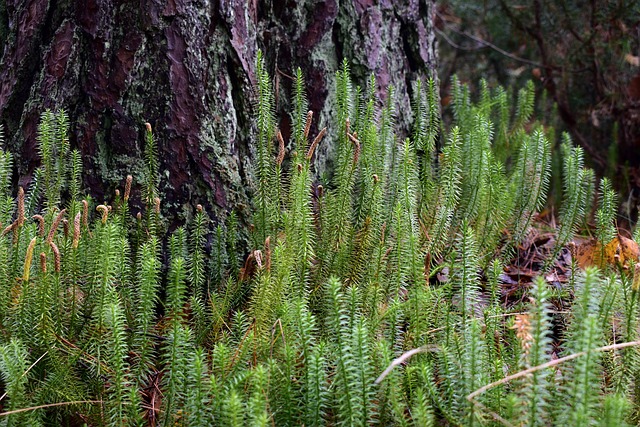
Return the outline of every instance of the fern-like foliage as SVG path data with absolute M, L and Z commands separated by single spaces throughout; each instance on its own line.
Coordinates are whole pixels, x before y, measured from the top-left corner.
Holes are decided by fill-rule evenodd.
M 444 147 L 441 159 L 438 192 L 436 203 L 434 218 L 428 222 L 432 225 L 429 230 L 429 243 L 427 247 L 427 252 L 436 255 L 442 251 L 447 243 L 450 229 L 460 196 L 461 165 L 460 164 L 461 149 L 460 132 L 458 128 L 455 128 L 450 132 L 448 144 Z
M 614 224 L 617 206 L 616 194 L 612 187 L 610 182 L 607 178 L 603 178 L 600 182 L 599 203 L 595 216 L 596 224 L 596 237 L 601 245 L 605 246 L 616 236 L 616 230 Z
M 310 264 L 315 254 L 314 244 L 316 239 L 313 219 L 311 191 L 311 152 L 307 142 L 306 127 L 294 131 L 298 154 L 292 160 L 291 182 L 288 206 L 285 218 L 285 228 L 287 236 L 287 245 L 292 256 L 293 274 L 297 283 L 296 287 L 298 291 L 304 290 L 307 282 Z M 296 101 L 305 105 L 305 97 L 301 79 L 296 82 Z M 302 113 L 302 106 L 294 105 L 296 115 Z M 296 117 L 295 122 L 302 125 L 304 117 Z M 305 114 L 307 121 L 306 126 L 310 126 L 311 116 Z
M 204 427 L 210 425 L 211 421 L 210 416 L 209 386 L 208 369 L 208 363 L 204 351 L 199 347 L 190 357 L 186 376 L 185 421 L 186 425 L 200 427 Z
M 401 157 L 398 169 L 398 195 L 393 214 L 393 230 L 395 234 L 395 243 L 393 252 L 394 262 L 393 268 L 396 272 L 396 277 L 392 283 L 396 286 L 390 294 L 395 294 L 400 286 L 405 286 L 410 283 L 421 283 L 423 263 L 419 246 L 417 213 L 417 193 L 418 179 L 414 165 L 417 161 L 413 145 L 407 140 L 401 150 Z
M 189 240 L 188 276 L 192 291 L 198 301 L 204 302 L 206 298 L 205 279 L 206 281 L 205 262 L 205 251 L 206 235 L 208 228 L 208 218 L 201 205 L 198 205 Z
M 454 288 L 460 298 L 460 312 L 465 325 L 468 318 L 474 317 L 474 311 L 478 302 L 479 296 L 479 280 L 478 273 L 477 244 L 474 236 L 474 232 L 465 221 L 462 225 L 461 231 L 456 240 L 456 246 L 457 248 L 452 266 L 453 275 L 452 279 Z
M 462 160 L 461 164 L 462 178 L 461 204 L 464 208 L 463 218 L 473 222 L 478 214 L 482 200 L 482 193 L 488 181 L 487 176 L 490 170 L 490 165 L 488 157 L 492 135 L 492 125 L 482 114 L 477 114 L 472 118 L 473 124 L 470 130 L 464 137 L 462 143 Z
M 67 144 L 68 118 L 62 113 L 46 112 L 39 128 L 39 151 L 43 159 L 29 188 L 14 188 L 12 155 L 2 150 L 0 156 L 0 309 L 1 424 L 14 425 L 265 425 L 635 425 L 640 417 L 640 352 L 637 347 L 640 269 L 607 269 L 604 280 L 596 270 L 567 270 L 567 282 L 547 284 L 545 273 L 528 287 L 526 269 L 550 265 L 578 230 L 590 228 L 587 208 L 595 192 L 593 172 L 585 168 L 582 150 L 565 143 L 559 156 L 554 131 L 536 121 L 533 82 L 517 93 L 481 82 L 477 102 L 469 86 L 453 79 L 451 117 L 441 121 L 435 80 L 415 82 L 413 94 L 413 125 L 407 140 L 394 133 L 395 103 L 392 87 L 383 102 L 377 96 L 381 86 L 372 75 L 361 88 L 352 82 L 346 61 L 336 75 L 335 116 L 317 133 L 299 69 L 292 80 L 291 133 L 276 131 L 275 98 L 264 56 L 259 54 L 256 77 L 254 207 L 209 218 L 200 205 L 184 225 L 165 236 L 160 211 L 160 164 L 156 137 L 145 127 L 145 175 L 124 178 L 125 190 L 99 205 L 82 194 L 82 157 Z M 564 187 L 555 244 L 547 261 L 537 261 L 542 251 L 522 251 L 545 203 L 552 176 Z M 615 235 L 615 196 L 610 182 L 602 180 L 595 231 L 601 250 Z M 327 145 L 329 171 L 318 178 L 314 165 L 319 144 Z M 129 200 L 133 183 L 140 183 L 143 211 L 131 219 Z M 510 267 L 536 252 L 533 262 L 518 267 L 518 283 Z
M 602 283 L 597 269 L 589 268 L 579 278 L 577 283 L 575 307 L 572 311 L 574 317 L 570 326 L 566 346 L 568 353 L 586 352 L 584 356 L 578 358 L 570 364 L 565 381 L 567 397 L 562 417 L 565 422 L 575 426 L 590 425 L 592 420 L 598 417 L 598 414 L 602 407 L 602 401 L 600 393 L 593 393 L 601 388 L 601 379 L 599 374 L 602 368 L 600 363 L 601 354 L 592 350 L 602 345 L 603 337 L 601 328 L 598 318 L 600 295 L 599 289 Z
M 128 362 L 126 360 L 128 349 L 125 329 L 126 325 L 122 308 L 115 292 L 110 292 L 107 303 L 103 307 L 106 330 L 105 337 L 107 343 L 105 347 L 107 353 L 105 358 L 110 370 L 110 386 L 107 392 L 107 407 L 108 425 L 123 426 L 134 424 L 139 420 L 129 418 L 130 414 L 137 415 L 137 408 L 129 408 L 132 403 L 128 399 L 127 389 L 131 386 Z
M 257 164 L 256 173 L 257 183 L 255 228 L 256 242 L 264 242 L 267 236 L 271 235 L 273 226 L 278 214 L 277 209 L 278 201 L 275 195 L 275 190 L 278 183 L 275 180 L 275 162 L 273 154 L 273 143 L 275 135 L 274 99 L 269 76 L 265 68 L 264 57 L 259 51 L 257 62 L 256 72 L 257 90 L 257 139 L 256 150 Z
M 585 208 L 589 199 L 590 174 L 585 173 L 583 155 L 583 150 L 579 147 L 572 147 L 568 134 L 565 133 L 562 151 L 564 154 L 563 177 L 564 185 L 563 198 L 563 202 L 560 213 L 560 218 L 561 224 L 557 234 L 557 243 L 553 255 L 550 259 L 556 259 L 560 249 L 566 245 L 576 232 L 586 213 Z
M 38 148 L 42 163 L 45 204 L 48 208 L 52 208 L 60 203 L 60 195 L 66 183 L 64 169 L 68 155 L 69 145 L 67 133 L 69 128 L 69 121 L 66 112 L 62 110 L 54 113 L 50 110 L 46 110 L 42 115 L 38 130 Z
M 137 288 L 134 293 L 136 303 L 133 310 L 133 321 L 135 325 L 135 330 L 134 345 L 139 355 L 139 365 L 140 374 L 145 374 L 148 368 L 153 349 L 153 343 L 149 338 L 149 334 L 153 332 L 155 313 L 155 309 L 158 302 L 158 297 L 160 273 L 161 264 L 158 258 L 158 244 L 154 237 L 142 245 L 139 258 L 140 262 L 138 267 Z
M 546 283 L 540 276 L 534 280 L 531 295 L 531 307 L 528 315 L 521 318 L 519 337 L 523 351 L 521 362 L 522 369 L 528 369 L 546 363 L 551 360 L 551 324 L 549 300 L 550 293 Z M 551 398 L 551 391 L 554 386 L 553 374 L 549 369 L 536 371 L 524 378 L 523 383 L 517 392 L 521 403 L 521 422 L 528 426 L 538 426 L 549 425 L 549 410 L 552 405 Z
M 28 369 L 29 365 L 27 349 L 21 341 L 17 339 L 12 339 L 6 344 L 0 347 L 0 371 L 5 387 L 5 392 L 8 399 L 8 403 L 6 407 L 9 411 L 24 408 L 28 401 L 27 391 L 28 375 Z M 9 427 L 28 426 L 35 426 L 40 425 L 36 412 L 27 412 L 7 416 L 4 424 Z
M 529 137 L 524 137 L 519 152 L 518 159 L 511 176 L 510 191 L 514 192 L 514 213 L 512 214 L 510 227 L 512 231 L 513 243 L 521 242 L 528 230 L 535 212 L 540 210 L 544 203 L 550 180 L 550 160 L 551 156 L 549 144 L 542 131 L 538 129 Z
M 339 411 L 336 415 L 342 424 L 367 426 L 372 420 L 374 416 L 372 405 L 373 391 L 370 387 L 374 380 L 370 362 L 370 351 L 368 347 L 368 327 L 358 311 L 359 299 L 356 288 L 351 288 L 347 296 L 340 291 L 341 283 L 332 277 L 327 284 L 327 291 L 330 305 L 327 322 L 332 333 L 336 354 L 336 388 L 334 397 L 338 403 Z
M 145 202 L 147 207 L 147 211 L 150 212 L 154 202 L 155 198 L 159 196 L 159 170 L 158 147 L 150 124 L 148 124 L 145 130 L 145 138 L 144 153 L 146 170 L 145 195 Z

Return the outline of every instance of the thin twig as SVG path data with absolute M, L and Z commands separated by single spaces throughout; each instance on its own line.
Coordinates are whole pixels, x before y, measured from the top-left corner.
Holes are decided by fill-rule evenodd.
M 497 413 L 491 410 L 483 404 L 477 400 L 473 400 L 472 403 L 475 406 L 481 411 L 482 411 L 488 414 L 497 421 L 501 423 L 507 427 L 515 427 L 514 425 L 507 420 L 502 417 Z
M 456 44 L 453 40 L 450 39 L 444 31 L 440 30 L 437 28 L 435 28 L 437 34 L 438 34 L 444 38 L 446 42 L 454 48 L 458 50 L 469 51 L 477 51 L 477 50 L 486 48 L 488 46 L 484 45 L 479 47 L 471 48 Z
M 409 358 L 416 354 L 421 353 L 432 352 L 437 350 L 437 346 L 424 346 L 407 351 L 400 356 L 392 361 L 391 363 L 374 382 L 375 384 L 379 384 L 395 367 L 402 364 Z
M 48 351 L 47 351 L 44 353 L 34 362 L 32 364 L 20 377 L 21 378 L 25 376 L 38 362 L 48 354 Z M 1 396 L 0 397 L 0 401 L 1 401 L 6 397 L 8 392 L 6 392 Z
M 532 65 L 538 67 L 543 67 L 545 66 L 541 63 L 522 58 L 512 54 L 497 46 L 488 41 L 475 36 L 466 32 L 458 30 L 454 27 L 446 22 L 446 20 L 437 12 L 435 13 L 442 19 L 445 26 L 449 29 L 456 33 L 471 39 L 504 55 L 516 61 Z
M 58 403 L 46 404 L 33 407 L 23 408 L 5 412 L 0 413 L 0 417 L 2 416 L 6 416 L 15 414 L 34 410 L 60 406 L 80 404 L 90 403 L 91 404 L 101 404 L 104 402 L 101 400 L 85 400 L 81 401 L 59 402 Z M 129 404 L 127 401 L 125 404 Z
M 471 401 L 477 396 L 492 388 L 506 383 L 514 379 L 520 378 L 527 375 L 540 370 L 555 366 L 566 361 L 572 360 L 592 352 L 598 352 L 618 349 L 640 345 L 640 341 L 633 341 L 629 342 L 621 343 L 601 347 L 573 354 L 538 365 L 516 373 L 484 386 L 470 394 L 466 396 L 467 400 Z

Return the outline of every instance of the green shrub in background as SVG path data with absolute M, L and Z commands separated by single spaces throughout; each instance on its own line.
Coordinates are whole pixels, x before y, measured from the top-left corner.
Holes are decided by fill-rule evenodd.
M 566 291 L 576 296 L 560 314 L 550 305 L 554 292 L 540 276 L 521 303 L 508 307 L 500 302 L 500 274 L 527 236 L 535 215 L 544 205 L 551 180 L 552 156 L 562 155 L 564 189 L 554 257 L 584 223 L 594 192 L 593 174 L 583 167 L 582 152 L 566 139 L 560 153 L 553 150 L 548 138 L 554 132 L 533 121 L 533 85 L 522 88 L 513 106 L 503 89 L 483 87 L 478 102 L 472 101 L 467 87 L 454 80 L 453 126 L 446 131 L 441 124 L 436 86 L 432 80 L 415 83 L 414 128 L 406 141 L 395 139 L 392 90 L 383 110 L 377 111 L 373 76 L 368 88 L 353 88 L 346 62 L 336 76 L 337 120 L 317 135 L 308 134 L 313 116 L 308 110 L 301 73 L 297 71 L 292 98 L 292 132 L 287 142 L 275 127 L 270 79 L 260 58 L 258 68 L 256 187 L 251 251 L 240 264 L 238 219 L 232 214 L 216 227 L 199 205 L 191 222 L 164 240 L 161 235 L 158 160 L 150 126 L 146 133 L 146 176 L 139 178 L 145 211 L 133 218 L 129 213 L 132 177 L 108 206 L 80 196 L 80 156 L 65 143 L 69 125 L 64 112 L 43 114 L 39 135 L 42 165 L 26 195 L 21 188 L 12 199 L 10 153 L 0 152 L 0 220 L 6 228 L 0 237 L 0 370 L 4 391 L 0 421 L 9 425 L 178 425 L 192 426 L 299 425 L 623 425 L 637 420 L 640 366 L 633 342 L 637 339 L 638 285 L 616 269 L 573 271 Z M 329 138 L 336 148 L 335 171 L 325 187 L 314 183 L 313 152 Z M 615 196 L 606 180 L 602 182 L 596 234 L 603 242 L 612 237 Z

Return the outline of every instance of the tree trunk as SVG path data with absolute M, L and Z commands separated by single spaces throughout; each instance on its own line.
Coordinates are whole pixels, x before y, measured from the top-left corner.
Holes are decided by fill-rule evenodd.
M 306 79 L 310 105 L 319 119 L 313 126 L 324 125 L 332 112 L 334 75 L 343 57 L 350 61 L 354 80 L 362 85 L 371 72 L 378 78 L 378 91 L 383 97 L 389 84 L 395 86 L 399 130 L 408 129 L 411 83 L 434 72 L 436 64 L 435 36 L 432 25 L 433 0 L 269 0 L 199 0 L 141 0 L 137 2 L 109 0 L 6 0 L 4 8 L 0 5 L 0 33 L 4 47 L 0 68 L 0 118 L 6 134 L 6 147 L 15 153 L 19 182 L 27 187 L 39 162 L 36 146 L 37 125 L 43 109 L 67 109 L 72 125 L 70 143 L 82 151 L 86 186 L 98 201 L 111 198 L 115 187 L 121 187 L 127 173 L 141 181 L 144 171 L 142 157 L 144 122 L 151 122 L 159 144 L 163 213 L 180 217 L 198 202 L 218 219 L 231 209 L 237 209 L 243 219 L 247 218 L 253 148 L 254 69 L 258 48 L 263 50 L 274 79 L 281 128 L 286 137 L 289 128 L 285 102 L 294 68 L 300 66 Z M 327 144 L 319 155 L 318 168 L 323 167 Z

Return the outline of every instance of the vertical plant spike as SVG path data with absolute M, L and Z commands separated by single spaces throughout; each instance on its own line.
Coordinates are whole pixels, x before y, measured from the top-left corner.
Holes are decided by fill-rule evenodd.
M 436 142 L 441 129 L 440 104 L 440 98 L 437 83 L 435 78 L 431 77 L 427 80 L 425 88 L 426 92 L 427 121 L 426 140 L 428 150 L 424 151 L 434 151 L 436 147 Z
M 56 155 L 55 144 L 55 125 L 54 114 L 49 110 L 45 110 L 42 114 L 38 129 L 38 136 L 37 138 L 39 154 L 43 165 L 45 187 L 48 188 L 54 189 L 53 181 L 54 167 L 55 165 L 54 160 Z
M 356 283 L 362 283 L 370 280 L 379 284 L 380 279 L 379 274 L 382 268 L 383 260 L 384 243 L 381 239 L 381 232 L 385 215 L 384 208 L 385 186 L 376 173 L 371 178 L 372 187 L 371 193 L 365 197 L 362 204 L 366 207 L 362 213 L 364 218 L 355 238 L 354 247 L 351 257 L 351 267 L 350 279 Z
M 204 351 L 198 347 L 191 356 L 189 363 L 186 381 L 187 385 L 187 395 L 185 401 L 186 421 L 186 425 L 197 427 L 205 427 L 211 425 L 209 410 L 208 381 L 208 371 L 207 362 Z
M 394 102 L 394 86 L 389 86 L 387 93 L 387 97 L 385 101 L 385 105 L 381 113 L 379 132 L 379 136 L 380 142 L 384 148 L 383 167 L 383 175 L 389 177 L 394 176 L 390 171 L 394 163 L 394 154 L 396 146 L 394 139 L 394 130 L 393 132 L 395 115 Z M 390 186 L 392 180 L 386 180 Z
M 472 125 L 468 134 L 462 139 L 461 169 L 462 173 L 461 204 L 464 207 L 463 218 L 472 223 L 475 222 L 483 200 L 483 192 L 487 187 L 490 172 L 489 168 L 490 164 L 489 153 L 492 135 L 492 125 L 485 117 L 479 114 L 475 114 L 472 118 Z
M 12 201 L 11 188 L 11 180 L 13 164 L 13 155 L 9 152 L 0 151 L 0 222 L 3 224 L 7 224 L 11 222 Z
M 275 160 L 272 145 L 275 134 L 274 104 L 273 95 L 269 76 L 266 70 L 263 56 L 260 50 L 257 57 L 256 73 L 257 89 L 257 127 L 258 131 L 256 149 L 257 163 L 256 178 L 257 176 L 256 208 L 255 224 L 256 228 L 255 234 L 256 242 L 264 242 L 267 236 L 271 235 L 274 222 L 274 215 L 278 215 L 278 201 L 274 192 L 279 184 L 275 182 Z
M 585 208 L 588 201 L 588 189 L 590 184 L 589 175 L 585 173 L 582 147 L 573 147 L 569 137 L 566 133 L 562 136 L 564 140 L 562 150 L 564 154 L 563 177 L 564 184 L 563 201 L 560 212 L 560 227 L 557 234 L 557 242 L 549 261 L 553 262 L 559 254 L 560 249 L 566 245 L 576 232 L 586 213 Z
M 461 177 L 460 162 L 460 130 L 456 127 L 450 132 L 448 144 L 444 148 L 441 158 L 439 178 L 439 187 L 438 194 L 436 199 L 435 214 L 431 222 L 431 226 L 428 236 L 430 240 L 427 247 L 427 253 L 435 255 L 439 254 L 443 250 L 448 237 L 449 231 L 460 196 L 460 181 Z
M 602 407 L 601 394 L 592 392 L 601 388 L 601 379 L 599 373 L 602 368 L 600 362 L 602 353 L 591 351 L 602 345 L 603 336 L 598 317 L 601 281 L 598 269 L 590 267 L 580 276 L 576 285 L 576 299 L 573 311 L 573 319 L 569 329 L 568 338 L 566 346 L 568 354 L 586 351 L 586 355 L 576 359 L 570 364 L 565 381 L 566 393 L 567 398 L 564 405 L 563 420 L 567 425 L 584 426 L 591 424 L 591 420 L 595 419 Z
M 154 238 L 152 238 L 141 247 L 138 259 L 138 269 L 137 280 L 138 286 L 135 293 L 135 298 L 136 304 L 134 310 L 135 331 L 134 342 L 135 347 L 139 353 L 139 373 L 142 374 L 146 372 L 148 364 L 150 360 L 153 344 L 149 336 L 151 334 L 155 316 L 155 309 L 158 302 L 158 296 L 161 264 L 158 258 L 158 241 Z
M 109 367 L 110 385 L 107 391 L 107 411 L 109 419 L 108 424 L 112 426 L 124 426 L 129 425 L 126 414 L 129 412 L 127 407 L 131 402 L 128 401 L 127 389 L 131 386 L 129 379 L 129 368 L 126 358 L 128 350 L 126 340 L 125 330 L 126 326 L 123 312 L 116 293 L 111 291 L 107 303 L 103 306 L 106 329 L 106 346 L 105 344 L 106 355 L 105 360 Z
M 169 283 L 167 291 L 167 311 L 171 317 L 177 321 L 182 318 L 184 306 L 186 300 L 186 285 L 185 281 L 186 271 L 184 259 L 182 257 L 178 257 L 173 259 L 172 258 L 169 275 Z
M 416 166 L 417 162 L 414 149 L 410 141 L 406 140 L 400 153 L 401 157 L 398 169 L 398 195 L 393 217 L 393 228 L 395 232 L 394 264 L 393 268 L 396 272 L 395 289 L 389 290 L 388 295 L 393 296 L 397 292 L 398 288 L 409 283 L 420 283 L 423 279 L 423 257 L 418 244 L 418 222 L 416 217 L 417 207 L 417 173 Z
M 204 253 L 209 220 L 201 205 L 197 205 L 196 212 L 193 222 L 191 233 L 189 240 L 189 247 L 188 276 L 192 291 L 198 300 L 204 302 L 206 298 L 205 279 L 206 275 L 205 268 L 205 255 Z
M 435 182 L 435 172 L 436 140 L 440 132 L 440 111 L 439 96 L 437 92 L 435 80 L 429 77 L 425 85 L 424 96 L 421 89 L 422 83 L 419 79 L 416 85 L 414 98 L 416 103 L 415 111 L 416 117 L 414 124 L 414 144 L 416 144 L 418 155 L 420 175 L 421 193 L 420 212 L 429 208 L 433 202 Z
M 171 425 L 184 403 L 186 398 L 186 386 L 188 368 L 191 346 L 191 330 L 174 319 L 165 345 L 164 352 L 164 358 L 166 366 L 166 371 L 163 377 L 166 387 L 165 401 L 164 414 L 165 425 Z
M 250 423 L 250 425 L 258 427 L 266 427 L 270 425 L 269 415 L 267 409 L 268 404 L 265 391 L 268 389 L 267 378 L 267 371 L 261 364 L 252 371 L 253 392 L 247 406 Z
M 240 396 L 236 390 L 232 389 L 227 395 L 223 404 L 222 425 L 225 427 L 242 427 L 246 425 L 243 414 L 246 412 L 245 406 Z
M 512 151 L 509 145 L 509 123 L 510 107 L 507 96 L 507 92 L 500 86 L 499 86 L 493 90 L 493 100 L 497 105 L 497 109 L 492 117 L 493 121 L 496 125 L 496 132 L 494 146 L 494 151 L 496 158 L 502 161 L 505 161 Z
M 531 296 L 531 307 L 527 316 L 522 318 L 527 322 L 520 335 L 521 339 L 521 345 L 524 349 L 520 362 L 522 369 L 528 369 L 545 363 L 551 360 L 551 325 L 549 299 L 550 293 L 546 283 L 542 277 L 538 276 L 534 281 Z M 520 422 L 528 426 L 544 426 L 549 424 L 549 410 L 552 405 L 551 398 L 551 389 L 555 387 L 553 380 L 553 372 L 547 369 L 536 371 L 523 379 L 523 383 L 518 390 L 522 404 L 521 409 Z
M 145 203 L 148 215 L 152 209 L 155 200 L 158 196 L 159 172 L 158 147 L 152 132 L 152 128 L 150 123 L 145 123 L 145 148 L 144 152 L 146 167 Z
M 324 425 L 325 410 L 328 406 L 329 397 L 326 360 L 327 348 L 324 342 L 317 343 L 316 337 L 318 330 L 315 316 L 308 310 L 307 301 L 303 298 L 296 298 L 287 305 L 287 314 L 285 323 L 292 332 L 289 337 L 293 338 L 286 344 L 293 347 L 299 355 L 295 358 L 301 362 L 300 377 L 300 401 L 303 406 L 301 410 L 301 422 L 308 426 L 317 426 Z
M 376 84 L 375 79 L 372 74 L 369 83 L 366 98 L 362 99 L 362 109 L 359 128 L 357 132 L 357 141 L 360 146 L 355 148 L 360 151 L 359 156 L 358 167 L 355 178 L 356 184 L 354 188 L 355 198 L 354 202 L 355 220 L 355 229 L 361 229 L 371 207 L 366 203 L 370 198 L 373 191 L 373 181 L 364 177 L 379 176 L 383 171 L 383 161 L 382 156 L 383 148 L 380 144 L 378 128 L 375 122 L 375 105 L 377 101 L 374 88 Z
M 287 241 L 288 250 L 292 255 L 293 274 L 295 278 L 294 292 L 304 291 L 308 281 L 308 272 L 311 261 L 314 256 L 315 232 L 313 221 L 313 216 L 311 194 L 311 177 L 310 163 L 315 147 L 324 134 L 324 128 L 315 139 L 307 151 L 309 129 L 313 115 L 311 111 L 306 111 L 308 105 L 299 68 L 294 90 L 294 110 L 292 114 L 296 152 L 292 161 L 292 166 L 290 174 L 290 183 L 287 207 L 284 224 Z
M 413 407 L 411 413 L 414 421 L 414 425 L 418 426 L 431 427 L 435 425 L 431 406 L 428 399 L 428 392 L 426 392 L 424 388 L 420 387 L 416 389 Z
M 12 283 L 9 276 L 10 272 L 10 252 L 11 250 L 10 243 L 7 236 L 0 236 L 0 323 L 5 324 L 7 313 L 11 300 Z
M 412 111 L 414 115 L 413 121 L 412 140 L 417 149 L 423 151 L 430 152 L 427 139 L 427 125 L 428 127 L 427 118 L 427 109 L 424 92 L 422 86 L 422 82 L 419 78 L 415 83 L 413 92 L 412 107 Z
M 8 399 L 8 404 L 2 404 L 6 411 L 17 410 L 23 408 L 28 404 L 27 391 L 26 387 L 29 377 L 26 373 L 29 365 L 27 350 L 24 345 L 20 340 L 13 338 L 6 344 L 0 347 L 0 372 L 4 384 L 6 396 Z M 12 427 L 17 427 L 27 425 L 37 425 L 36 413 L 32 412 L 27 412 L 7 416 L 6 421 L 6 425 Z
M 492 152 L 488 150 L 484 153 L 483 160 L 488 165 L 483 175 L 484 181 L 480 189 L 480 202 L 479 211 L 474 226 L 477 230 L 483 230 L 479 239 L 479 253 L 481 261 L 481 265 L 485 266 L 495 255 L 495 250 L 503 237 L 503 231 L 509 220 L 509 214 L 513 209 L 514 197 L 508 190 L 508 184 L 504 169 L 504 164 L 499 160 L 495 158 Z
M 457 237 L 456 242 L 456 251 L 454 261 L 451 266 L 453 273 L 452 281 L 455 291 L 459 293 L 460 297 L 460 310 L 462 317 L 465 326 L 468 319 L 474 317 L 474 311 L 478 303 L 480 286 L 478 272 L 477 247 L 473 230 L 464 220 L 463 222 L 460 233 Z
M 312 113 L 309 111 L 307 98 L 305 88 L 305 84 L 301 69 L 298 67 L 296 70 L 292 101 L 293 105 L 293 109 L 291 116 L 293 127 L 293 135 L 292 139 L 293 143 L 293 150 L 299 157 L 306 148 L 311 120 Z
M 468 121 L 471 107 L 468 89 L 468 86 L 461 84 L 457 76 L 455 74 L 452 78 L 451 85 L 452 103 L 453 115 L 456 121 L 459 125 L 464 126 Z
M 330 278 L 327 284 L 329 314 L 327 322 L 333 338 L 336 351 L 336 372 L 334 397 L 338 405 L 338 411 L 337 416 L 341 423 L 351 425 L 364 425 L 361 412 L 359 412 L 361 402 L 358 395 L 358 385 L 354 374 L 357 374 L 358 367 L 353 365 L 355 361 L 352 350 L 350 334 L 353 330 L 350 326 L 351 320 L 345 306 L 344 295 L 340 292 L 341 284 L 336 278 Z
M 607 178 L 603 178 L 600 182 L 599 203 L 595 216 L 596 224 L 596 237 L 601 245 L 604 247 L 616 236 L 616 230 L 614 224 L 617 206 L 617 199 L 616 194 L 612 187 L 610 182 Z
M 250 302 L 251 312 L 254 318 L 256 332 L 263 335 L 268 328 L 272 326 L 277 317 L 277 310 L 280 306 L 284 297 L 282 284 L 267 272 L 262 272 L 254 282 L 255 288 Z
M 348 62 L 344 61 L 341 71 L 336 74 L 337 84 L 337 90 L 336 94 L 338 123 L 336 168 L 334 177 L 335 189 L 325 196 L 328 221 L 326 225 L 328 236 L 320 258 L 327 258 L 325 272 L 338 272 L 342 273 L 348 257 L 353 239 L 352 210 L 353 206 L 353 191 L 360 150 L 360 143 L 352 132 L 350 116 L 358 111 L 354 106 L 354 101 L 358 97 L 353 95 L 353 89 L 349 74 Z
M 274 93 L 262 53 L 258 57 L 255 152 L 255 206 L 248 211 L 240 206 L 215 226 L 200 206 L 188 224 L 165 236 L 160 217 L 158 148 L 149 124 L 144 135 L 145 172 L 141 177 L 141 211 L 133 221 L 129 207 L 138 204 L 130 175 L 113 195 L 95 203 L 82 194 L 82 160 L 79 151 L 70 151 L 66 114 L 46 111 L 37 132 L 41 161 L 28 188 L 16 187 L 11 154 L 0 150 L 0 369 L 0 424 L 14 426 L 59 425 L 120 425 L 267 426 L 278 425 L 421 426 L 440 425 L 635 425 L 640 417 L 640 347 L 635 347 L 639 329 L 640 271 L 609 269 L 605 280 L 592 268 L 581 274 L 575 263 L 558 291 L 542 277 L 511 284 L 514 252 L 527 236 L 545 202 L 551 171 L 553 129 L 533 124 L 533 85 L 529 84 L 514 100 L 511 92 L 480 82 L 479 101 L 472 100 L 470 87 L 454 80 L 451 87 L 453 120 L 440 121 L 437 85 L 432 79 L 417 84 L 414 100 L 415 120 L 408 141 L 395 139 L 393 88 L 380 110 L 380 85 L 372 75 L 362 88 L 353 86 L 346 61 L 336 75 L 335 114 L 324 129 L 316 130 L 300 70 L 294 71 L 290 117 L 280 135 L 275 128 Z M 592 170 L 585 169 L 582 151 L 567 144 L 563 147 L 564 185 L 556 251 L 580 228 L 591 229 L 586 213 L 594 191 Z M 602 246 L 615 236 L 616 197 L 611 182 L 601 180 L 595 234 Z M 311 165 L 323 137 L 336 149 L 331 170 L 319 178 Z M 256 230 L 246 233 L 248 215 Z M 447 135 L 442 147 L 437 143 L 441 133 Z
M 528 231 L 532 219 L 535 212 L 540 210 L 545 202 L 550 180 L 550 151 L 549 144 L 541 130 L 537 129 L 531 136 L 524 139 L 519 151 L 518 159 L 511 176 L 511 189 L 515 195 L 514 208 L 510 227 L 512 231 L 512 243 L 516 244 L 522 241 Z
M 486 358 L 486 345 L 482 336 L 480 323 L 478 319 L 472 319 L 467 325 L 464 331 L 464 347 L 462 359 L 462 374 L 464 379 L 465 391 L 465 395 L 475 390 L 480 386 L 487 383 L 488 364 Z M 482 425 L 482 420 L 473 403 L 466 401 L 467 410 L 466 414 L 468 418 L 467 426 Z
M 515 117 L 512 131 L 518 130 L 522 128 L 526 122 L 528 122 L 532 115 L 534 110 L 535 96 L 535 89 L 532 81 L 528 81 L 526 87 L 519 90 Z
M 612 426 L 627 427 L 631 425 L 627 422 L 629 409 L 629 403 L 626 397 L 616 394 L 606 396 L 604 403 L 603 415 L 600 424 L 602 426 Z
M 80 150 L 75 149 L 70 152 L 70 158 L 71 168 L 69 172 L 69 188 L 72 200 L 73 201 L 78 201 L 80 197 L 82 182 L 82 160 Z

